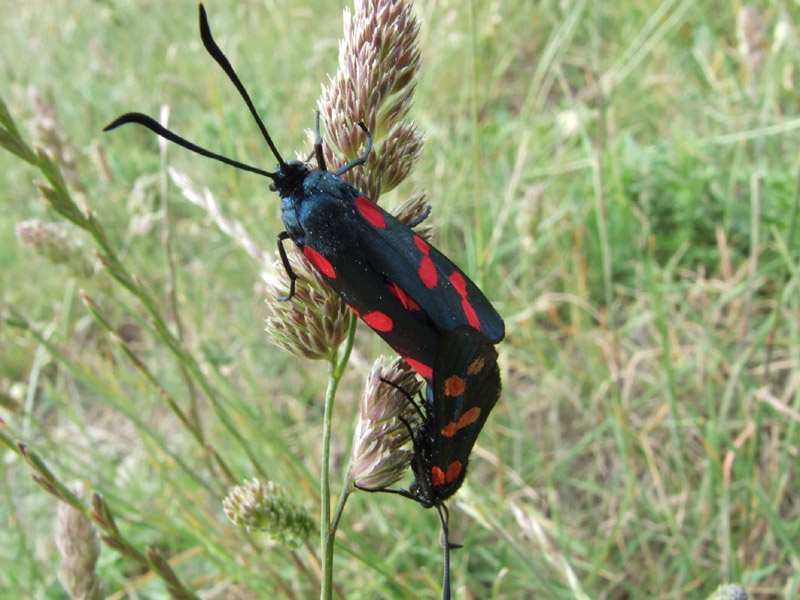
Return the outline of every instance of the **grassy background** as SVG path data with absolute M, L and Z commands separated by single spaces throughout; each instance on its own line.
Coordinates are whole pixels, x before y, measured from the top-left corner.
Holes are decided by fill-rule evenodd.
M 481 284 L 506 320 L 509 337 L 499 346 L 505 391 L 476 447 L 469 479 L 451 504 L 452 538 L 465 546 L 453 554 L 454 590 L 461 598 L 704 598 L 722 582 L 742 582 L 754 598 L 797 598 L 800 585 L 800 392 L 798 256 L 794 235 L 800 158 L 800 46 L 795 2 L 764 1 L 754 5 L 763 25 L 761 41 L 743 50 L 737 31 L 738 2 L 535 3 L 525 0 L 469 3 L 439 0 L 419 2 L 423 63 L 413 115 L 427 135 L 425 154 L 410 181 L 381 201 L 389 208 L 423 186 L 431 192 L 437 244 Z M 77 161 L 76 198 L 94 211 L 126 265 L 167 309 L 168 262 L 162 241 L 164 201 L 170 204 L 179 309 L 186 349 L 212 382 L 242 444 L 195 389 L 207 443 L 225 458 L 239 480 L 253 476 L 255 463 L 316 515 L 325 364 L 298 360 L 270 344 L 262 328 L 266 313 L 257 265 L 172 186 L 161 196 L 164 170 L 153 135 L 131 128 L 103 136 L 101 127 L 127 109 L 155 114 L 168 102 L 172 128 L 218 152 L 269 168 L 273 162 L 235 93 L 199 43 L 194 2 L 72 1 L 7 2 L 0 28 L 3 50 L 0 91 L 22 130 L 35 118 L 27 93 L 32 85 L 55 110 Z M 315 543 L 293 554 L 233 528 L 221 512 L 219 475 L 158 394 L 87 313 L 77 292 L 85 289 L 162 385 L 184 407 L 192 397 L 175 358 L 160 342 L 139 303 L 101 270 L 89 278 L 73 266 L 55 264 L 18 243 L 14 226 L 24 219 L 60 220 L 32 186 L 35 170 L 2 152 L 0 250 L 3 326 L 0 330 L 0 391 L 9 434 L 35 448 L 60 478 L 103 493 L 129 541 L 162 550 L 187 586 L 223 597 L 316 597 Z M 251 90 L 283 155 L 300 147 L 325 76 L 335 71 L 343 2 L 273 0 L 235 3 L 207 2 L 214 35 Z M 356 493 L 347 506 L 338 540 L 335 580 L 345 598 L 437 598 L 441 566 L 437 516 L 401 498 Z M 0 598 L 66 598 L 56 578 L 58 557 L 52 539 L 56 501 L 31 482 L 25 462 L 9 451 L 1 466 Z M 172 148 L 166 160 L 209 189 L 264 248 L 271 249 L 281 227 L 278 200 L 263 180 Z M 346 464 L 362 378 L 383 344 L 362 330 L 334 412 L 334 473 Z M 105 547 L 97 569 L 109 595 L 164 599 L 164 584 Z M 51 345 L 8 323 L 13 314 L 22 315 Z M 91 257 L 92 241 L 73 226 L 69 239 Z M 223 586 L 235 580 L 255 596 Z

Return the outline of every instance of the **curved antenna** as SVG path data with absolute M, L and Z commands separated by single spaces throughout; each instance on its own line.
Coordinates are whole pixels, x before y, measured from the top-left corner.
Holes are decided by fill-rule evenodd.
M 245 164 L 210 151 L 195 144 L 181 137 L 164 127 L 153 118 L 141 113 L 131 112 L 123 115 L 117 118 L 103 129 L 104 133 L 125 124 L 132 123 L 139 124 L 149 129 L 158 135 L 187 149 L 203 156 L 217 160 L 231 166 L 274 179 L 275 177 L 274 173 Z
M 199 5 L 199 21 L 201 38 L 206 49 L 227 75 L 239 92 L 249 109 L 272 152 L 277 159 L 281 167 L 286 165 L 268 133 L 266 128 L 257 112 L 249 95 L 244 86 L 241 82 L 230 63 L 216 43 L 212 36 L 202 1 Z

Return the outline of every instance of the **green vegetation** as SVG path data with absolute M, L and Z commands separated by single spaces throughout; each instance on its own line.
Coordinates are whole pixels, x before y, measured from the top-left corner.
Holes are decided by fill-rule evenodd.
M 498 348 L 505 390 L 478 443 L 466 483 L 451 503 L 451 538 L 465 547 L 452 553 L 455 598 L 706 598 L 722 583 L 741 583 L 755 599 L 800 596 L 800 341 L 797 207 L 800 194 L 800 23 L 791 3 L 767 0 L 748 12 L 721 2 L 604 3 L 418 1 L 423 64 L 411 116 L 426 134 L 425 152 L 411 178 L 380 201 L 391 209 L 423 187 L 430 192 L 435 242 L 481 284 L 506 320 L 508 337 Z M 95 509 L 128 545 L 119 552 L 104 544 L 95 572 L 109 597 L 168 598 L 168 583 L 131 557 L 138 552 L 195 593 L 218 598 L 317 598 L 321 560 L 316 538 L 292 550 L 231 524 L 221 506 L 230 486 L 256 478 L 278 482 L 297 510 L 318 517 L 326 363 L 296 358 L 268 341 L 261 267 L 201 209 L 187 202 L 166 175 L 169 165 L 211 190 L 228 217 L 240 220 L 259 246 L 271 253 L 281 226 L 278 199 L 264 180 L 171 147 L 161 157 L 155 135 L 133 127 L 102 135 L 102 126 L 129 109 L 154 114 L 168 103 L 172 128 L 202 145 L 267 169 L 274 161 L 233 88 L 200 46 L 195 1 L 11 2 L 0 24 L 3 47 L 0 93 L 23 138 L 54 150 L 71 197 L 95 219 L 76 213 L 71 224 L 44 199 L 35 184 L 59 185 L 45 159 L 1 152 L 0 295 L 0 441 L 4 441 L 0 520 L 0 599 L 68 597 L 57 578 L 60 559 L 54 543 L 57 501 L 29 478 L 37 459 L 84 497 L 96 491 Z M 343 2 L 281 0 L 233 5 L 209 0 L 207 7 L 216 38 L 245 82 L 284 157 L 303 150 L 320 87 L 336 69 Z M 334 568 L 335 598 L 438 598 L 442 562 L 437 515 L 397 496 L 352 493 L 339 527 Z M 389 350 L 361 325 L 333 408 L 332 485 L 337 489 L 347 464 L 363 381 L 375 357 Z M 36 219 L 61 228 L 27 229 L 29 242 L 50 235 L 39 253 L 19 240 L 19 223 Z M 26 444 L 28 462 L 9 440 Z

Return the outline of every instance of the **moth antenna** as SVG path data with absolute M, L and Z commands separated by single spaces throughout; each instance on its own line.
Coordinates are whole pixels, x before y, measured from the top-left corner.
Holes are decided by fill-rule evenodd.
M 131 112 L 120 116 L 102 130 L 106 132 L 128 123 L 135 123 L 143 126 L 164 138 L 202 156 L 216 160 L 239 169 L 254 173 L 274 179 L 274 174 L 268 171 L 251 166 L 210 151 L 195 144 L 176 134 L 164 127 L 153 118 L 139 112 Z
M 285 166 L 286 164 L 274 144 L 248 93 L 230 63 L 214 40 L 212 36 L 203 4 L 199 2 L 199 21 L 201 38 L 205 47 L 208 52 L 220 66 L 235 86 L 248 107 L 262 134 L 281 167 Z

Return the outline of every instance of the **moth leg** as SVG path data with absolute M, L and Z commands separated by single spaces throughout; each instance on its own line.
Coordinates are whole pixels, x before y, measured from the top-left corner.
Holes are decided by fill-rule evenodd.
M 276 299 L 279 301 L 288 301 L 295 295 L 295 283 L 298 277 L 294 272 L 289 262 L 283 243 L 285 240 L 290 238 L 288 232 L 284 231 L 277 235 L 278 245 L 278 250 L 280 258 L 286 273 L 290 280 L 290 289 L 288 295 L 280 296 Z
M 372 488 L 366 487 L 354 482 L 353 487 L 361 491 L 372 493 L 389 493 L 399 495 L 408 498 L 417 502 L 420 501 L 415 497 L 405 490 L 397 490 L 389 488 Z

